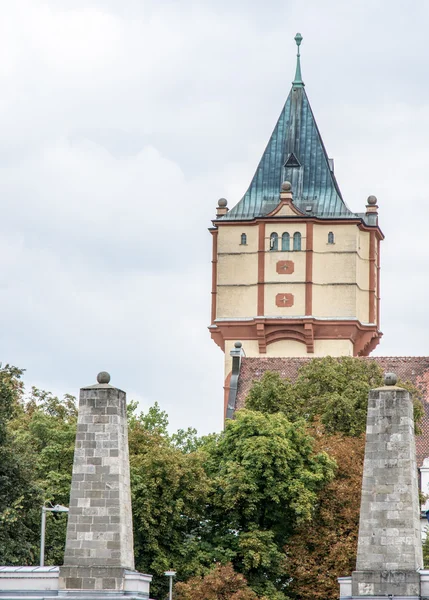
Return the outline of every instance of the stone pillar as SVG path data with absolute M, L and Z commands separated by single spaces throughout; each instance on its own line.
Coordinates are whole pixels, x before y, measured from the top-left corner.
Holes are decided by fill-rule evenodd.
M 126 590 L 126 572 L 134 571 L 133 531 L 132 522 L 126 402 L 126 393 L 108 384 L 111 377 L 104 371 L 97 376 L 98 384 L 81 389 L 68 521 L 64 566 L 60 568 L 59 587 L 60 594 L 76 595 L 90 589 L 92 598 L 97 592 L 122 593 Z
M 420 525 L 419 496 L 414 434 L 413 406 L 408 392 L 396 386 L 396 375 L 387 373 L 385 381 L 386 386 L 370 391 L 369 397 L 359 533 L 356 571 L 352 575 L 352 598 L 367 597 L 420 598 L 420 575 L 418 571 L 423 565 Z

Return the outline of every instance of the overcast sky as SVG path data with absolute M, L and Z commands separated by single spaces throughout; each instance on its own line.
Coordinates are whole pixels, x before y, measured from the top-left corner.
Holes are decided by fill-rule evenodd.
M 25 382 L 61 394 L 78 394 L 79 387 L 94 383 L 98 370 L 109 370 L 114 384 L 147 407 L 157 400 L 169 414 L 172 428 L 194 426 L 202 433 L 222 428 L 223 354 L 209 337 L 211 266 L 211 237 L 208 230 L 219 197 L 226 197 L 232 207 L 245 192 L 290 89 L 295 69 L 295 32 L 302 32 L 302 71 L 308 95 L 345 200 L 353 211 L 363 211 L 368 194 L 378 196 L 381 227 L 387 237 L 382 246 L 382 339 L 377 355 L 429 355 L 428 333 L 429 101 L 429 3 L 425 0 L 322 0 L 234 0 L 14 0 L 0 5 L 0 360 L 26 369 Z

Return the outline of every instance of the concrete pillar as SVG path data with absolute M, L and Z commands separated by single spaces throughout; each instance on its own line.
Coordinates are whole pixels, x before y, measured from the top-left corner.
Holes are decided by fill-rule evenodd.
M 386 386 L 370 391 L 368 409 L 365 454 L 356 570 L 352 575 L 352 598 L 386 597 L 390 595 L 396 598 L 420 598 L 420 576 L 418 570 L 423 567 L 422 549 L 420 533 L 420 519 L 417 470 L 415 450 L 413 408 L 409 392 L 396 386 L 396 376 L 388 373 L 385 380 Z
M 80 389 L 80 395 L 77 430 L 64 563 L 60 570 L 59 589 L 75 595 L 77 591 L 92 590 L 92 594 L 97 591 L 106 590 L 123 593 L 125 589 L 125 570 L 134 571 L 133 531 L 132 522 L 126 402 L 126 393 L 108 384 L 111 377 L 104 371 L 97 376 L 98 384 Z

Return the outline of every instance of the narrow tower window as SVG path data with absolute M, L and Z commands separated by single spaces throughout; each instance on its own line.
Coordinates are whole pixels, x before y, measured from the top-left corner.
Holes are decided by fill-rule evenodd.
M 328 235 L 328 244 L 334 244 L 334 234 L 333 232 L 329 232 Z
M 247 235 L 244 233 L 242 233 L 241 236 L 241 245 L 247 245 Z
M 274 232 L 270 234 L 270 251 L 277 251 L 278 249 L 278 234 Z
M 295 232 L 293 238 L 293 250 L 296 251 L 300 251 L 301 249 L 301 235 L 299 232 Z
M 282 251 L 289 251 L 290 249 L 290 237 L 289 233 L 285 232 L 282 235 Z

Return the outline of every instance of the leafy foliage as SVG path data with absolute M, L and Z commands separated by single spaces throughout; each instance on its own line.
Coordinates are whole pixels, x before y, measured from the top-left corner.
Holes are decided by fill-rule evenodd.
M 67 395 L 60 399 L 49 393 L 33 387 L 28 398 L 21 400 L 9 425 L 10 430 L 14 437 L 15 446 L 31 465 L 33 485 L 39 489 L 39 497 L 33 506 L 33 530 L 39 535 L 42 503 L 68 505 L 69 499 L 76 430 L 77 410 L 75 398 Z M 61 564 L 64 550 L 67 520 L 64 514 L 53 514 L 48 512 L 46 516 L 45 564 Z
M 367 398 L 369 389 L 382 384 L 382 371 L 372 362 L 349 358 L 327 358 L 313 360 L 300 370 L 295 384 L 269 371 L 250 390 L 246 410 L 239 411 L 222 433 L 201 437 L 191 428 L 170 434 L 167 414 L 157 404 L 137 415 L 137 403 L 129 402 L 128 413 L 136 568 L 153 574 L 152 597 L 165 600 L 168 584 L 164 571 L 174 567 L 178 575 L 177 600 L 257 599 L 275 600 L 322 599 L 337 596 L 337 576 L 351 572 L 355 561 Z M 77 415 L 76 402 L 70 395 L 61 399 L 34 388 L 25 400 L 20 370 L 8 366 L 0 368 L 0 563 L 37 564 L 41 508 L 43 501 L 68 505 Z M 46 564 L 62 564 L 66 518 L 47 515 Z M 415 396 L 415 418 L 422 414 L 416 388 L 408 383 L 402 384 Z
M 168 432 L 168 416 L 156 404 L 147 411 L 130 419 L 129 435 L 135 547 L 136 553 L 136 569 L 155 575 L 150 589 L 153 596 L 160 596 L 167 591 L 167 580 L 163 573 L 174 565 L 182 579 L 204 571 L 199 560 L 199 545 L 198 530 L 203 519 L 210 483 L 203 467 L 203 455 L 194 450 L 198 446 L 195 430 L 181 431 L 170 436 Z
M 368 394 L 370 389 L 384 385 L 382 369 L 374 362 L 362 360 L 358 358 L 348 357 L 335 358 L 331 357 L 315 358 L 300 368 L 296 381 L 292 383 L 280 377 L 279 373 L 266 371 L 259 381 L 255 381 L 246 400 L 246 408 L 266 413 L 283 412 L 291 421 L 301 417 L 310 422 L 317 419 L 323 424 L 327 433 L 341 433 L 348 436 L 359 436 L 365 431 Z M 423 410 L 420 398 L 420 393 L 412 383 L 399 381 L 398 384 L 407 389 L 413 397 L 415 419 L 417 426 L 423 415 Z
M 314 434 L 317 448 L 326 452 L 335 459 L 338 466 L 336 477 L 319 493 L 318 504 L 310 523 L 298 527 L 290 538 L 285 549 L 286 555 L 285 567 L 292 580 L 288 592 L 292 599 L 307 600 L 333 598 L 338 597 L 338 585 L 337 578 L 351 573 L 355 569 L 356 560 L 364 447 L 364 436 L 356 437 L 346 437 L 338 434 L 326 436 L 322 427 L 315 427 Z
M 289 379 L 281 378 L 277 372 L 266 371 L 263 375 L 261 379 L 254 381 L 252 386 L 246 399 L 246 408 L 249 410 L 258 411 L 267 414 L 282 412 L 286 414 L 290 420 L 296 420 L 300 414 L 300 408 L 297 404 L 297 399 L 294 388 Z
M 429 528 L 427 525 L 426 528 L 426 537 L 424 541 L 422 546 L 423 550 L 423 556 L 424 568 L 427 569 L 429 568 L 429 536 L 428 534 Z
M 225 565 L 217 564 L 214 569 L 204 576 L 190 578 L 187 583 L 177 583 L 175 586 L 176 600 L 257 600 L 257 596 L 247 585 L 246 579 L 241 575 L 235 572 L 231 564 L 229 563 Z
M 9 428 L 10 423 L 19 408 L 23 392 L 22 375 L 24 371 L 8 365 L 0 366 L 0 515 L 0 564 L 18 564 L 33 561 L 37 553 L 37 534 L 34 525 L 34 507 L 41 503 L 39 490 L 32 480 L 32 462 L 29 456 L 23 452 L 16 442 Z
M 230 560 L 236 569 L 245 575 L 251 586 L 258 593 L 281 598 L 288 581 L 283 568 L 284 555 L 281 550 L 296 524 L 310 519 L 317 497 L 317 493 L 334 475 L 335 464 L 325 452 L 314 454 L 312 438 L 307 434 L 303 421 L 292 423 L 282 414 L 265 414 L 244 410 L 238 412 L 236 419 L 228 423 L 225 430 L 217 440 L 209 441 L 204 449 L 207 455 L 206 469 L 213 484 L 207 512 L 207 524 L 202 535 L 212 559 L 222 562 Z

